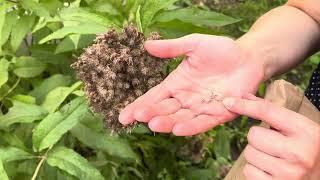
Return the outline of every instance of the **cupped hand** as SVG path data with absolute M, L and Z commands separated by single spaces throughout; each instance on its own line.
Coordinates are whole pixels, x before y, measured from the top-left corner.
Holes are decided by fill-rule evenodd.
M 262 99 L 250 95 L 245 97 L 244 99 L 234 98 L 225 98 L 224 103 L 229 110 L 235 113 L 248 116 L 257 119 L 259 119 L 271 125 L 275 129 L 269 129 L 262 127 L 252 127 L 248 134 L 248 145 L 244 151 L 244 156 L 247 162 L 244 168 L 244 174 L 247 180 L 320 180 L 320 126 L 308 118 L 289 110 L 275 105 Z
M 126 125 L 138 121 L 148 123 L 150 129 L 156 132 L 170 133 L 171 132 L 179 136 L 186 136 L 193 135 L 204 132 L 218 125 L 236 118 L 236 114 L 229 112 L 223 105 L 221 101 L 224 97 L 230 96 L 235 97 L 240 97 L 245 94 L 256 92 L 259 84 L 263 79 L 264 73 L 263 64 L 258 61 L 253 49 L 244 49 L 235 41 L 226 37 L 196 34 L 192 34 L 178 39 L 151 41 L 146 42 L 145 47 L 149 53 L 155 56 L 163 58 L 171 58 L 183 55 L 186 57 L 178 67 L 160 84 L 150 90 L 145 94 L 129 105 L 120 113 L 119 120 L 122 124 Z

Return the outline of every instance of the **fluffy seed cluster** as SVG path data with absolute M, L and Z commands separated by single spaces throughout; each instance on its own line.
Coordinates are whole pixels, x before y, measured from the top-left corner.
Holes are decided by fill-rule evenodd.
M 83 81 L 86 95 L 93 110 L 94 111 L 103 115 L 106 127 L 116 132 L 127 129 L 120 124 L 118 120 L 119 112 L 127 105 L 156 85 L 160 83 L 165 77 L 164 69 L 165 61 L 150 55 L 144 48 L 144 43 L 146 39 L 144 35 L 138 31 L 136 27 L 129 25 L 120 33 L 113 29 L 105 33 L 98 35 L 93 45 L 85 49 L 84 53 L 78 59 L 71 67 L 76 70 L 78 78 Z M 152 33 L 149 39 L 156 40 L 160 39 L 160 35 L 156 33 Z

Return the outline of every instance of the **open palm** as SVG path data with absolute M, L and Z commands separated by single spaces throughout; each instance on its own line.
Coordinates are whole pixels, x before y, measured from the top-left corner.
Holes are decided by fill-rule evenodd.
M 194 135 L 208 130 L 220 124 L 234 119 L 237 116 L 228 111 L 220 101 L 229 96 L 240 97 L 250 93 L 255 93 L 263 77 L 263 70 L 262 65 L 253 63 L 254 55 L 248 51 L 241 48 L 234 40 L 225 37 L 195 34 L 176 39 L 170 40 L 149 41 L 145 45 L 148 52 L 155 56 L 163 58 L 170 58 L 183 55 L 186 56 L 185 60 L 160 84 L 152 89 L 125 108 L 120 114 L 119 120 L 123 124 L 129 124 L 135 121 L 146 122 L 152 131 L 167 133 L 173 132 L 175 135 L 182 136 Z

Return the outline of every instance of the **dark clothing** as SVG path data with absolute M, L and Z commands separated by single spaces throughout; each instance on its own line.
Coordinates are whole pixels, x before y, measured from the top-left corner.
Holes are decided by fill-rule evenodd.
M 306 97 L 318 108 L 319 111 L 320 109 L 320 64 L 317 69 L 314 72 L 310 80 L 310 82 L 309 86 L 305 92 Z

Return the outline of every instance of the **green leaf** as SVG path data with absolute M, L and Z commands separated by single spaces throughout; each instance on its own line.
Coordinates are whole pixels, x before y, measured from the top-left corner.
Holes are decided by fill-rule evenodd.
M 8 28 L 4 26 L 5 24 L 5 19 L 6 15 L 5 17 L 6 14 L 7 4 L 2 5 L 4 4 L 2 4 L 0 7 L 0 35 L 2 35 L 2 31 L 6 28 Z M 1 48 L 2 44 L 0 44 L 0 54 L 2 50 Z M 1 83 L 1 79 L 0 82 Z M 0 85 L 1 87 L 1 84 Z
M 190 23 L 181 22 L 180 20 L 174 20 L 172 21 L 163 23 L 157 22 L 151 26 L 147 33 L 151 31 L 156 31 L 160 33 L 164 38 L 176 38 L 180 37 L 193 33 L 212 34 L 218 35 L 222 33 L 220 32 L 219 32 L 215 29 L 211 28 L 203 27 L 196 26 Z
M 216 179 L 216 175 L 217 176 L 213 170 L 211 169 L 203 169 L 193 168 L 189 168 L 186 173 L 186 177 L 185 175 L 186 180 L 209 180 Z
M 23 56 L 16 59 L 18 60 L 14 66 L 14 70 L 13 72 L 18 76 L 22 78 L 30 78 L 35 77 L 41 74 L 46 68 L 46 64 L 39 60 L 32 57 L 27 56 Z
M 12 29 L 11 36 L 11 46 L 13 51 L 15 52 L 20 46 L 20 45 L 27 34 L 29 32 L 30 32 L 35 20 L 35 16 L 29 15 L 25 15 L 20 17 L 15 25 L 14 24 Z
M 25 95 L 19 94 L 14 95 L 11 99 L 14 100 L 15 100 L 28 104 L 36 104 L 36 99 L 32 96 Z
M 104 179 L 100 172 L 87 161 L 87 160 L 71 149 L 70 149 L 63 147 L 58 147 L 50 152 L 48 155 L 47 162 L 50 166 L 58 167 L 60 169 L 80 179 L 97 180 L 103 180 Z
M 213 27 L 213 26 L 218 27 L 227 25 L 235 23 L 239 21 L 240 20 L 225 15 L 223 14 L 211 11 L 207 11 L 196 8 L 184 8 L 182 9 L 167 11 L 161 13 L 157 16 L 155 17 L 154 22 L 168 22 L 174 20 L 179 20 L 183 22 L 190 23 L 198 26 Z
M 17 11 L 10 11 L 12 12 L 6 13 L 5 17 L 5 21 L 2 29 L 0 40 L 0 47 L 6 43 L 9 38 L 11 32 L 14 25 L 17 23 L 18 19 L 17 17 L 18 17 Z
M 231 158 L 230 157 L 230 152 L 231 154 L 230 147 L 230 140 L 231 136 L 229 132 L 226 130 L 224 126 L 222 126 L 217 130 L 216 135 L 214 142 L 214 150 L 216 157 L 221 157 L 227 159 Z
M 10 63 L 5 59 L 3 57 L 0 61 L 0 87 L 8 81 L 8 68 Z
M 39 41 L 39 44 L 42 44 L 54 39 L 61 39 L 71 34 L 96 34 L 104 32 L 108 29 L 104 26 L 92 23 L 82 23 L 84 24 L 80 24 L 77 26 L 66 26 L 56 31 Z
M 57 75 L 52 75 L 52 76 L 46 79 L 44 79 L 40 85 L 34 88 L 29 94 L 32 96 L 36 97 L 37 101 L 37 103 L 41 104 L 44 100 L 47 94 L 54 89 L 58 87 L 65 86 L 69 86 L 71 82 L 71 77 L 60 74 L 55 74 Z
M 85 92 L 82 90 L 77 90 L 72 93 L 73 94 L 77 96 L 80 96 L 81 97 L 85 95 Z
M 46 18 L 42 17 L 39 18 L 38 22 L 37 22 L 32 30 L 32 33 L 34 33 L 43 28 L 46 26 L 47 26 L 48 23 L 53 23 L 60 22 L 61 19 L 60 19 L 56 16 L 52 18 L 50 17 Z
M 13 103 L 13 107 L 8 110 L 10 111 L 6 114 L 2 116 L 0 116 L 0 127 L 2 127 L 6 128 L 15 123 L 31 123 L 37 120 L 39 120 L 45 117 L 47 113 L 42 107 L 36 105 L 28 104 L 18 101 L 13 100 L 12 103 Z
M 90 3 L 90 7 L 95 10 L 99 12 L 107 13 L 111 15 L 118 15 L 122 14 L 117 10 L 118 9 L 111 4 L 111 3 L 104 0 L 99 0 L 91 2 Z
M 136 18 L 135 16 L 136 20 L 136 23 L 140 32 L 144 32 L 143 31 L 141 20 L 141 13 L 140 15 L 141 6 L 139 5 L 137 10 L 136 13 Z
M 88 46 L 93 43 L 93 41 L 95 37 L 95 35 L 86 35 L 72 34 L 63 39 L 61 43 L 59 43 L 55 51 L 55 53 L 61 53 L 75 50 L 84 48 Z
M 0 179 L 3 180 L 9 180 L 9 178 L 3 166 L 3 162 L 1 160 L 0 162 Z
M 4 147 L 0 148 L 0 160 L 4 163 L 10 162 L 13 161 L 29 159 L 33 158 L 32 154 L 29 153 L 25 151 L 15 147 Z
M 157 13 L 163 9 L 167 8 L 168 7 L 177 1 L 178 0 L 147 0 L 144 5 L 142 9 L 142 26 L 143 30 L 144 30 L 149 27 L 150 23 L 151 24 L 154 17 Z
M 98 149 L 103 151 L 113 156 L 119 157 L 122 158 L 126 158 L 136 160 L 138 160 L 138 157 L 134 152 L 127 141 L 118 137 L 114 136 L 109 136 L 104 133 L 100 133 L 96 132 L 82 124 L 83 123 L 79 123 L 78 125 L 74 127 L 71 131 L 72 135 L 74 136 L 86 145 L 94 149 Z
M 21 4 L 24 9 L 29 10 L 32 12 L 34 12 L 37 16 L 44 17 L 50 17 L 50 13 L 42 4 L 37 2 L 33 0 L 24 0 L 20 1 Z
M 82 8 L 65 8 L 67 9 L 63 9 L 60 13 L 60 16 L 63 21 L 73 21 L 86 23 L 89 22 L 94 23 L 100 25 L 104 27 L 113 26 L 116 28 L 118 28 L 113 21 L 109 19 L 105 16 L 99 14 L 88 9 Z
M 82 83 L 80 81 L 76 83 L 70 87 L 58 87 L 49 92 L 44 101 L 42 105 L 42 107 L 48 111 L 50 113 L 52 113 L 56 111 L 56 110 L 64 101 L 70 94 L 78 88 L 79 88 Z
M 34 148 L 39 151 L 49 147 L 57 142 L 62 136 L 64 134 L 76 125 L 88 111 L 88 106 L 87 106 L 84 98 L 77 98 L 66 105 L 59 111 L 49 115 L 43 120 L 42 120 L 34 130 L 32 139 Z
M 0 132 L 0 136 L 5 142 L 11 146 L 24 150 L 26 150 L 27 149 L 24 144 L 19 138 L 16 134 L 9 132 Z

